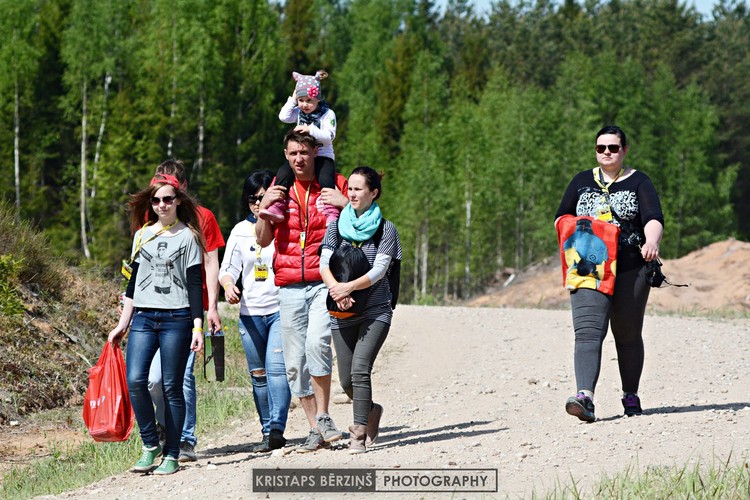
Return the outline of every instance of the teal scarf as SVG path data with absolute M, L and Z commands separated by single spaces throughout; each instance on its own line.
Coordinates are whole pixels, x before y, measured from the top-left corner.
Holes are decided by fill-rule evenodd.
M 372 238 L 379 226 L 382 218 L 381 212 L 377 204 L 373 202 L 367 211 L 358 218 L 350 203 L 342 211 L 338 221 L 338 226 L 339 232 L 343 238 L 351 242 L 364 242 Z

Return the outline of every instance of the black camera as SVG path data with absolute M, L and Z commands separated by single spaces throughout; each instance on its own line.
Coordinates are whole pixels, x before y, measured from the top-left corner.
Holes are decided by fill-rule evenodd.
M 651 261 L 646 263 L 646 279 L 649 285 L 656 288 L 661 287 L 661 286 L 665 280 L 665 277 L 661 270 L 662 264 L 658 258 L 656 258 Z

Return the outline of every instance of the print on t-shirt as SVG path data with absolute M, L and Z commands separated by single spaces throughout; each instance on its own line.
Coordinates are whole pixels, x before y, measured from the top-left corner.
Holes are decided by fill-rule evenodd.
M 168 254 L 168 243 L 164 241 L 160 241 L 157 246 L 157 255 L 153 255 L 144 249 L 141 250 L 142 257 L 150 262 L 151 272 L 140 284 L 141 290 L 144 290 L 153 284 L 155 293 L 167 295 L 171 293 L 171 288 L 172 282 L 181 289 L 185 288 L 179 277 L 174 274 L 174 261 L 182 256 L 184 252 L 184 247 L 179 248 L 171 254 Z

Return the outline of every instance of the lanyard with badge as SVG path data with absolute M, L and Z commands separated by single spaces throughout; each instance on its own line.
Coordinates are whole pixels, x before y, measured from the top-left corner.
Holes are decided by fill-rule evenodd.
M 600 186 L 603 192 L 597 212 L 597 219 L 607 222 L 612 222 L 613 216 L 609 199 L 609 189 L 619 178 L 625 169 L 620 169 L 617 174 L 610 182 L 605 184 L 603 173 L 600 167 L 593 168 L 593 174 L 595 182 Z
M 131 265 L 139 251 L 148 243 L 173 227 L 180 222 L 177 218 L 173 223 L 163 227 L 157 232 L 141 243 L 141 239 L 146 229 L 150 224 L 148 221 L 142 228 L 138 235 L 136 242 L 135 248 L 128 262 L 123 259 L 122 263 L 121 273 L 126 280 L 130 280 L 132 273 L 132 265 Z
M 308 206 L 310 191 L 312 184 L 312 180 L 308 185 L 305 198 L 304 205 L 302 205 L 302 199 L 298 191 L 297 182 L 295 182 L 294 187 L 298 202 L 300 205 L 300 213 L 304 212 L 304 218 L 302 230 L 300 233 L 299 240 L 300 247 L 303 251 L 305 247 L 306 231 L 308 223 Z
M 261 253 L 262 249 L 260 245 L 256 243 L 255 245 L 256 249 L 256 256 L 254 268 L 254 278 L 256 282 L 265 282 L 268 278 L 268 265 L 262 263 L 262 258 Z

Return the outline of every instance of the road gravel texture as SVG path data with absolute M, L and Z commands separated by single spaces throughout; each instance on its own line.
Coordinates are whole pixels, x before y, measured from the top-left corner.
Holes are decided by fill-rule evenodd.
M 106 479 L 57 498 L 204 498 L 361 498 L 364 493 L 259 493 L 253 491 L 253 469 L 489 469 L 497 473 L 497 493 L 440 493 L 433 491 L 370 494 L 374 498 L 528 498 L 553 491 L 556 485 L 575 485 L 585 495 L 605 474 L 610 477 L 626 470 L 747 461 L 750 444 L 750 320 L 647 314 L 644 330 L 646 361 L 640 392 L 645 414 L 628 418 L 623 416 L 615 347 L 610 333 L 605 341 L 601 373 L 595 398 L 597 422 L 586 424 L 564 413 L 564 402 L 576 390 L 573 367 L 573 336 L 570 310 L 475 307 L 431 307 L 398 305 L 391 331 L 373 372 L 374 399 L 384 406 L 380 441 L 365 454 L 349 455 L 345 438 L 331 449 L 302 455 L 295 451 L 309 432 L 301 407 L 291 410 L 286 433 L 288 447 L 273 453 L 251 453 L 251 447 L 261 439 L 256 415 L 232 422 L 220 436 L 199 436 L 198 462 L 184 465 L 179 473 L 164 477 L 126 473 Z M 351 403 L 331 404 L 331 415 L 341 431 L 351 425 Z M 653 293 L 674 293 L 673 288 Z

